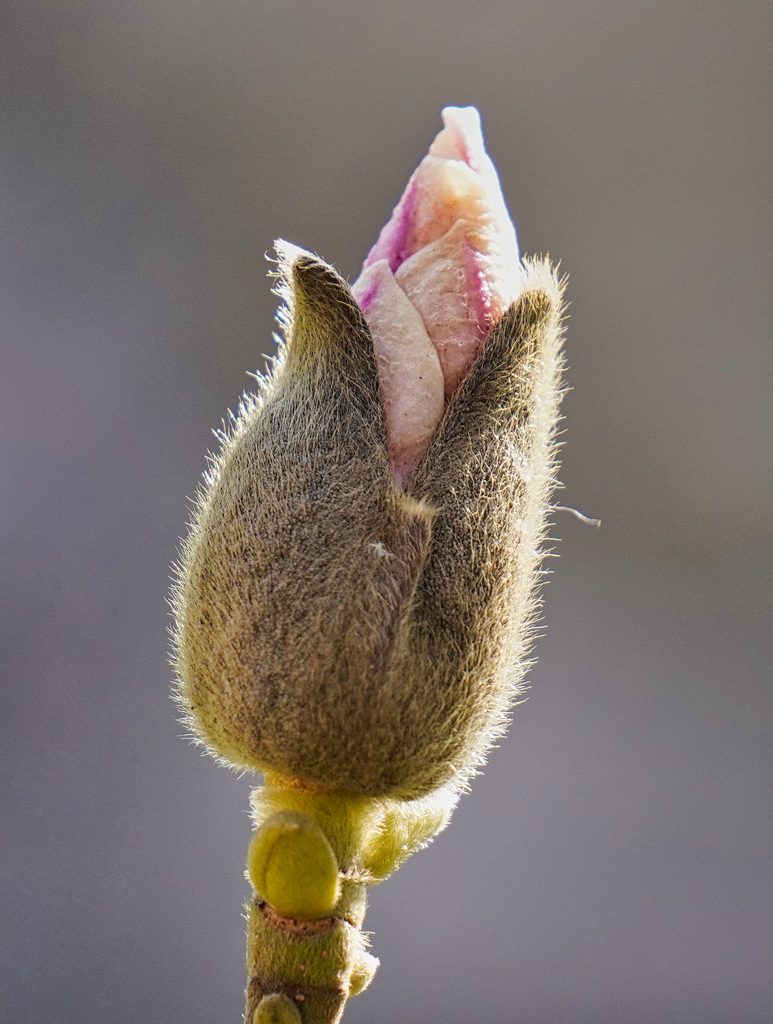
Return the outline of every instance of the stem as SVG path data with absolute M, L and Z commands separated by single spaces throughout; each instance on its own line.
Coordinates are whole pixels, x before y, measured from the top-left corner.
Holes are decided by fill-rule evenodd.
M 320 793 L 269 776 L 265 786 L 252 792 L 253 814 L 256 827 L 249 862 L 249 877 L 266 891 L 256 891 L 247 908 L 247 972 L 245 1024 L 338 1024 L 349 996 L 362 992 L 373 978 L 379 961 L 367 952 L 367 940 L 362 930 L 369 886 L 385 878 L 414 850 L 426 844 L 449 820 L 458 796 L 445 790 L 421 800 L 409 801 Z M 323 870 L 328 842 L 338 876 L 334 904 L 320 917 L 316 878 L 327 891 Z M 296 916 L 283 916 L 265 896 L 275 893 L 285 898 L 291 892 Z M 282 844 L 271 845 L 272 836 L 282 835 Z M 313 910 L 304 913 L 303 898 Z

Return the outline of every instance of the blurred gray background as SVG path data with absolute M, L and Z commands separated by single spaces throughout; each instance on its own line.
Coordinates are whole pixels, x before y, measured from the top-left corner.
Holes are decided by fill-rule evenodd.
M 768 1024 L 773 1018 L 773 698 L 771 694 L 772 298 L 771 5 L 767 2 L 429 0 L 218 0 L 8 0 L 0 17 L 2 97 L 1 178 L 0 557 L 2 561 L 0 1020 L 15 1024 L 237 1023 L 242 1012 L 244 863 L 249 785 L 185 744 L 167 693 L 167 573 L 216 427 L 270 350 L 275 308 L 264 255 L 278 235 L 321 253 L 351 279 L 437 129 L 443 104 L 477 104 L 524 252 L 549 252 L 571 276 L 562 502 L 604 520 L 600 531 L 558 512 L 553 535 L 560 537 L 529 699 L 445 834 L 375 891 L 367 921 L 382 965 L 370 991 L 349 1005 L 348 1024 L 498 1021 L 520 1024 Z

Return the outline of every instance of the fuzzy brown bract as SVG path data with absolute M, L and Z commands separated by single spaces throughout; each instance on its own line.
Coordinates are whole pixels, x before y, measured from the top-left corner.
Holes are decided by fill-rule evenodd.
M 288 296 L 286 345 L 256 398 L 245 400 L 197 504 L 175 591 L 175 656 L 180 698 L 191 728 L 210 750 L 233 765 L 297 780 L 319 790 L 414 799 L 445 785 L 460 790 L 503 728 L 508 708 L 522 683 L 548 498 L 555 471 L 555 426 L 559 402 L 561 287 L 546 261 L 528 263 L 523 294 L 494 327 L 477 360 L 450 400 L 423 461 L 404 490 L 392 480 L 376 361 L 368 327 L 346 283 L 318 258 L 296 251 L 283 268 Z

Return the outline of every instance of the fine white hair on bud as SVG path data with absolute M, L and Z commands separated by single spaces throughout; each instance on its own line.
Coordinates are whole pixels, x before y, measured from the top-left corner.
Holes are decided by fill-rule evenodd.
M 558 406 L 560 288 L 546 263 L 526 264 L 523 292 L 492 330 L 475 362 L 450 400 L 422 461 L 404 488 L 394 484 L 377 366 L 368 326 L 344 281 L 317 259 L 305 253 L 284 269 L 292 295 L 287 346 L 257 397 L 244 403 L 210 475 L 185 546 L 176 593 L 179 693 L 192 728 L 214 752 L 239 768 L 274 772 L 326 790 L 343 790 L 375 796 L 419 797 L 448 782 L 462 787 L 504 725 L 506 712 L 521 683 L 534 605 L 534 583 L 554 466 L 552 441 Z

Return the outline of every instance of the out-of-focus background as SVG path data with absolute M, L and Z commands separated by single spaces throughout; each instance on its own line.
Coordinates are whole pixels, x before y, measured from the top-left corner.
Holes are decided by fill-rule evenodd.
M 211 1024 L 241 1020 L 248 779 L 235 777 L 184 743 L 167 690 L 167 574 L 216 428 L 270 350 L 275 307 L 264 254 L 279 235 L 320 253 L 351 279 L 437 129 L 442 105 L 477 104 L 524 252 L 549 252 L 571 276 L 562 502 L 603 520 L 600 531 L 558 512 L 554 532 L 560 538 L 530 698 L 444 834 L 375 892 L 367 921 L 382 965 L 370 990 L 349 1005 L 348 1024 L 497 1021 L 519 1024 L 768 1024 L 773 1018 L 773 701 L 771 681 L 772 363 L 771 85 L 773 9 L 768 2 L 459 0 L 217 0 L 8 0 L 1 15 L 0 554 L 2 561 L 0 1020 L 15 1024 L 131 1024 L 160 1021 Z

